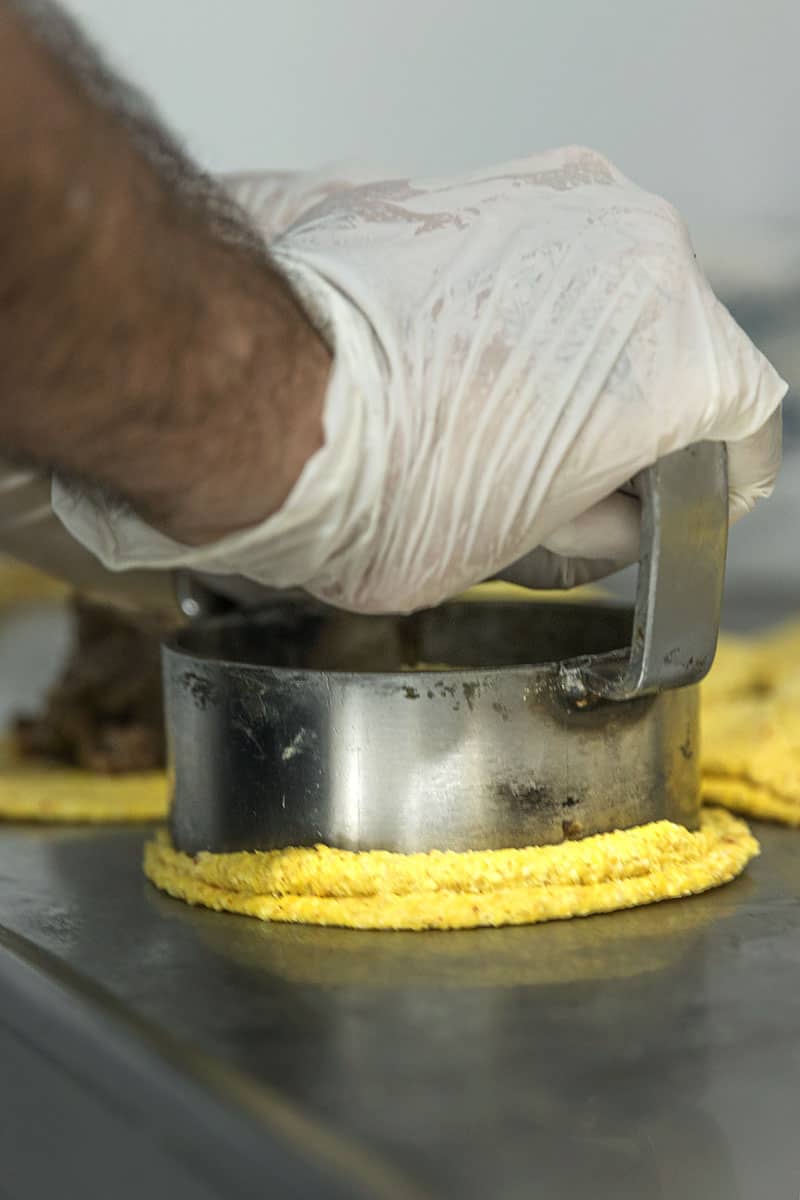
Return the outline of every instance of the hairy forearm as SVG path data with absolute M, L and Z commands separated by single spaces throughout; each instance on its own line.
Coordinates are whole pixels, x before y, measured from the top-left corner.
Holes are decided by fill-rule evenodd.
M 244 221 L 214 184 L 197 173 L 159 129 L 137 98 L 109 77 L 59 14 L 0 1 L 0 453 L 103 488 L 180 541 L 203 542 L 260 520 L 278 508 L 321 439 L 321 410 L 329 355 Z

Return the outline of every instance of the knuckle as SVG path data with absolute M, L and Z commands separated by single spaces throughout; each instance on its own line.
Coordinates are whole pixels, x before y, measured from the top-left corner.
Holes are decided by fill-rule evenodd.
M 610 185 L 624 182 L 624 178 L 611 161 L 600 152 L 589 147 L 577 144 L 569 144 L 542 152 L 534 153 L 525 161 L 524 173 L 559 190 L 569 187 L 596 185 Z
M 596 171 L 599 176 L 605 176 L 610 180 L 618 177 L 620 173 L 610 159 L 596 149 L 580 144 L 569 144 L 562 147 L 559 152 L 566 162 Z
M 686 224 L 677 209 L 668 202 L 652 196 L 638 228 L 633 248 L 633 254 L 640 265 L 648 274 L 660 293 L 676 298 L 684 295 L 694 287 L 699 271 Z

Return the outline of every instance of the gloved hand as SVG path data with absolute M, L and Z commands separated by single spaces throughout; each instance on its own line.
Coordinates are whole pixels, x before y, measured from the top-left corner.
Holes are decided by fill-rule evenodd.
M 309 461 L 282 509 L 261 524 L 201 548 L 181 546 L 130 515 L 54 482 L 54 507 L 70 530 L 111 568 L 178 565 L 246 577 L 276 587 L 302 586 L 325 601 L 361 611 L 406 610 L 434 603 L 498 571 L 537 586 L 572 585 L 630 562 L 638 556 L 638 504 L 618 491 L 638 470 L 675 449 L 706 438 L 728 441 L 732 516 L 736 517 L 771 490 L 780 458 L 780 402 L 786 387 L 716 299 L 697 267 L 681 220 L 665 202 L 641 190 L 591 150 L 568 148 L 447 181 L 367 183 L 342 189 L 300 216 L 272 245 L 272 257 L 335 352 L 324 411 L 325 444 Z
M 51 482 L 49 476 L 0 462 L 0 554 L 26 563 L 50 575 L 64 580 L 83 592 L 92 594 L 98 599 L 121 607 L 146 608 L 168 612 L 175 604 L 173 581 L 168 572 L 132 570 L 120 573 L 110 572 L 79 542 L 72 537 L 54 514 L 51 505 Z
M 384 182 L 392 177 L 392 172 L 350 164 L 332 164 L 313 171 L 257 171 L 229 173 L 220 177 L 219 182 L 228 194 L 247 216 L 267 243 L 271 244 L 297 221 L 318 205 L 349 189 L 377 182 Z

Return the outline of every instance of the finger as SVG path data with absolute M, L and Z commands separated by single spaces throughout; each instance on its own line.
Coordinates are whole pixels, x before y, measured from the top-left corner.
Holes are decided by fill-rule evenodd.
M 639 558 L 640 523 L 640 505 L 637 497 L 615 492 L 545 538 L 543 544 L 546 549 L 564 558 L 582 558 L 612 561 L 623 567 Z
M 773 491 L 781 460 L 782 438 L 782 415 L 780 406 L 765 423 L 755 433 L 744 439 L 728 443 L 728 461 L 730 516 L 732 524 L 752 509 L 758 500 L 768 497 Z
M 578 587 L 613 573 L 622 565 L 610 559 L 576 558 L 563 557 L 543 547 L 539 547 L 516 562 L 499 572 L 494 578 L 513 583 L 528 588 L 540 590 L 563 590 Z
M 639 559 L 640 507 L 637 498 L 617 492 L 601 501 L 579 517 L 558 529 L 543 542 L 546 548 L 565 558 L 603 559 L 616 562 L 620 568 Z M 760 499 L 766 498 L 772 493 L 780 466 L 782 439 L 782 412 L 780 405 L 752 435 L 728 444 L 729 519 L 732 524 L 750 511 Z
M 664 421 L 657 445 L 661 456 L 704 439 L 727 442 L 729 450 L 729 486 L 732 496 L 732 513 L 738 517 L 771 489 L 780 461 L 780 407 L 788 386 L 717 298 L 695 265 L 675 286 L 670 336 L 661 349 L 661 358 L 672 366 L 650 379 L 649 386 L 656 410 Z
M 346 163 L 328 164 L 314 171 L 255 171 L 230 174 L 221 177 L 221 182 L 233 198 L 257 224 L 260 232 L 267 242 L 271 243 L 281 236 L 296 222 L 318 205 L 348 189 L 392 178 L 397 175 L 396 171 Z

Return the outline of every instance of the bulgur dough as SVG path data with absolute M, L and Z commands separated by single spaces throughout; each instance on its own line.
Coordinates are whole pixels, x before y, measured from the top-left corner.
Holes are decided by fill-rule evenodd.
M 722 638 L 716 662 L 701 690 L 703 799 L 755 818 L 769 819 L 800 828 L 800 624 L 796 623 L 753 638 Z
M 735 879 L 760 849 L 744 822 L 719 809 L 705 809 L 699 832 L 665 821 L 558 845 L 493 851 L 447 852 L 407 855 L 385 852 L 346 852 L 322 846 L 265 852 L 201 853 L 194 857 L 176 851 L 163 830 L 145 846 L 144 873 L 158 888 L 187 903 L 277 921 L 368 929 L 453 929 L 528 924 L 618 910 L 699 893 Z
M 162 770 L 111 776 L 73 767 L 16 757 L 11 742 L 0 742 L 0 820 L 49 822 L 104 823 L 162 820 L 166 815 L 169 801 L 167 776 Z
M 67 584 L 25 563 L 0 555 L 0 611 L 37 603 L 64 601 L 69 595 L 72 589 Z

